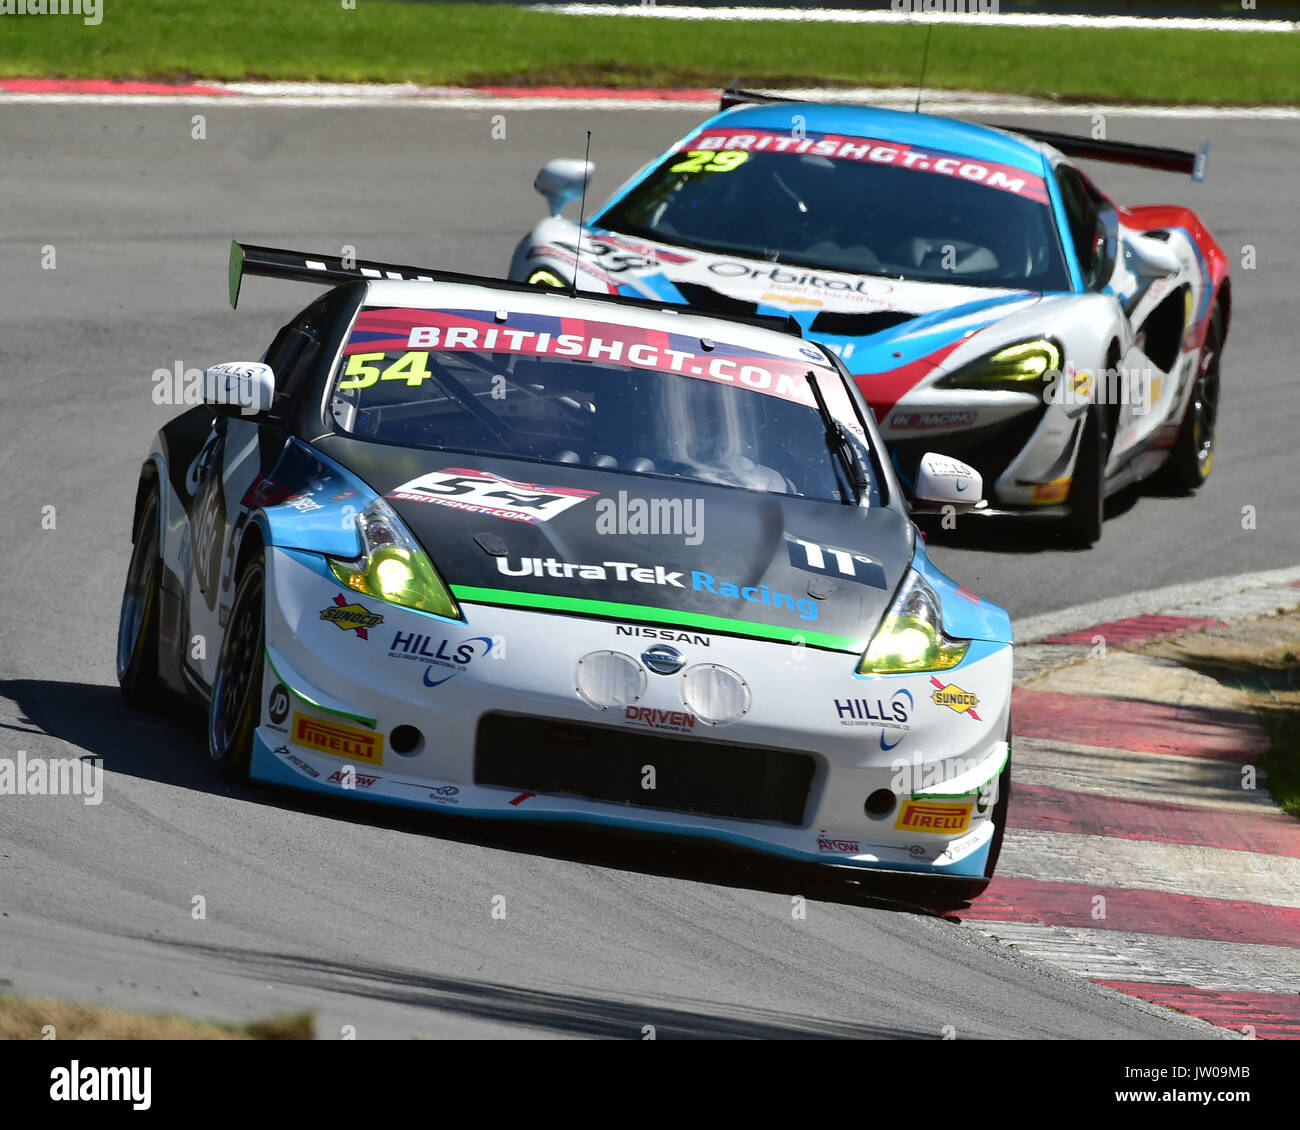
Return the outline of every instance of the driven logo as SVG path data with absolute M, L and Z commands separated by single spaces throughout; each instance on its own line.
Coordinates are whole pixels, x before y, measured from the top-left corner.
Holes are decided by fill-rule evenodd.
M 692 732 L 696 724 L 696 716 L 683 711 L 668 711 L 655 708 L 630 705 L 625 708 L 625 719 L 630 722 L 640 723 L 654 729 L 682 732 Z

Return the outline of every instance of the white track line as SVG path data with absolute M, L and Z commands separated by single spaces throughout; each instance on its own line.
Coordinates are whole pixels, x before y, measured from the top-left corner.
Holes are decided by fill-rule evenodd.
M 1108 897 L 1113 901 L 1123 900 L 1122 890 L 1147 890 L 1206 898 L 1248 901 L 1281 907 L 1300 908 L 1300 859 L 1229 849 L 1058 832 L 1033 831 L 1011 828 L 1007 832 L 997 872 L 999 878 L 1021 878 L 1078 885 L 1080 906 L 1087 909 L 1091 887 L 1115 888 Z
M 570 111 L 586 113 L 601 111 L 711 112 L 718 106 L 716 95 L 698 99 L 588 98 L 545 96 L 506 97 L 494 94 L 380 93 L 370 89 L 338 94 L 336 83 L 317 93 L 252 93 L 253 84 L 242 84 L 240 92 L 228 94 L 144 94 L 12 92 L 0 90 L 0 108 L 11 105 L 188 106 L 243 108 L 280 108 L 417 109 L 427 111 Z M 928 114 L 972 116 L 997 115 L 1089 117 L 1098 114 L 1111 118 L 1289 121 L 1300 120 L 1300 107 L 1236 107 L 1079 104 L 1012 99 L 989 101 L 987 95 L 937 92 L 925 96 L 921 108 Z M 912 110 L 916 93 L 890 98 L 887 91 L 852 92 L 803 92 L 803 97 L 828 102 L 866 101 L 877 107 Z
M 847 24 L 934 23 L 958 24 L 968 27 L 1072 28 L 1265 32 L 1293 32 L 1298 25 L 1293 21 L 1246 18 L 1162 18 L 985 12 L 975 0 L 966 0 L 961 6 L 975 11 L 958 11 L 954 0 L 946 0 L 954 11 L 912 12 L 913 2 L 901 2 L 896 6 L 883 0 L 881 9 L 867 11 L 856 10 L 736 7 L 716 8 L 683 5 L 566 3 L 530 5 L 531 10 L 565 15 L 634 17 L 675 20 L 735 20 L 789 22 L 823 22 Z
M 1257 814 L 1273 814 L 1278 810 L 1266 788 L 1242 789 L 1242 766 L 1238 762 L 1164 754 L 1158 755 L 1070 743 L 1065 740 L 1016 737 L 1014 743 L 1013 783 L 1045 786 L 1065 791 L 1086 793 L 1110 799 L 1168 803 Z
M 1086 977 L 1191 986 L 1213 991 L 1294 993 L 1300 981 L 1300 951 L 1257 944 L 1189 939 L 1092 928 L 1069 928 L 1035 923 L 972 921 L 972 925 L 982 933 L 1027 954 Z
M 1013 629 L 1017 643 L 1032 643 L 1045 638 L 1080 630 L 1099 624 L 1142 615 L 1162 613 L 1175 607 L 1181 615 L 1198 614 L 1216 618 L 1214 602 L 1247 590 L 1286 586 L 1300 580 L 1300 565 L 1262 572 L 1240 574 L 1180 584 L 1101 600 L 1062 610 L 1014 620 Z M 1300 589 L 1296 589 L 1296 601 L 1300 604 Z

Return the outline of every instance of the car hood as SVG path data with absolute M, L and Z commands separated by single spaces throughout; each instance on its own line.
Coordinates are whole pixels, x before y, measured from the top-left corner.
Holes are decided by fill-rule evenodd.
M 913 525 L 893 508 L 872 509 L 673 479 L 401 447 L 336 436 L 316 440 L 315 446 L 356 474 L 389 502 L 427 551 L 459 600 L 685 627 L 860 653 L 868 644 L 913 557 Z M 549 497 L 549 512 L 533 518 L 527 501 L 539 492 Z M 412 484 L 431 474 L 433 490 Z

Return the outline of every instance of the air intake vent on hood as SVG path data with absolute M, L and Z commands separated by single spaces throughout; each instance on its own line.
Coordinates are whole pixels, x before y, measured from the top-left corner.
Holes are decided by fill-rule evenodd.
M 676 287 L 691 306 L 725 315 L 755 315 L 759 304 L 734 298 L 720 293 L 704 285 L 684 282 L 674 282 Z
M 865 313 L 822 311 L 816 315 L 808 331 L 846 337 L 871 335 L 913 319 L 916 315 L 898 311 L 884 311 Z

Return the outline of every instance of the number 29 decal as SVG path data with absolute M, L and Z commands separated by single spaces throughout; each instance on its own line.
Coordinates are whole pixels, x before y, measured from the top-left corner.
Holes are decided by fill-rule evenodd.
M 731 150 L 721 151 L 703 149 L 689 151 L 687 157 L 669 167 L 669 172 L 694 173 L 723 173 L 733 171 L 748 160 L 749 154 L 742 150 Z

